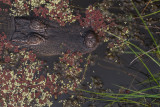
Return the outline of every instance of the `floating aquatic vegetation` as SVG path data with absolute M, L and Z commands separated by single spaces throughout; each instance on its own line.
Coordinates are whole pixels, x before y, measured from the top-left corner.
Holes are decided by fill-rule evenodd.
M 44 63 L 36 58 L 36 55 L 32 51 L 28 51 L 25 49 L 20 49 L 16 46 L 14 46 L 6 40 L 6 36 L 3 32 L 3 36 L 0 37 L 1 40 L 0 45 L 0 76 L 2 77 L 0 80 L 0 89 L 1 87 L 0 96 L 0 104 L 3 106 L 7 105 L 8 106 L 43 106 L 48 105 L 48 106 L 52 105 L 52 101 L 50 100 L 53 96 L 56 100 L 60 94 L 66 93 L 70 91 L 74 91 L 82 82 L 81 74 L 84 70 L 82 66 L 82 62 L 84 62 L 82 58 L 82 54 L 78 52 L 77 53 L 73 53 L 69 51 L 61 55 L 63 56 L 59 58 L 59 62 L 54 65 L 53 72 L 49 72 Z M 126 40 L 128 40 L 131 31 L 127 24 L 129 21 L 131 24 L 132 16 L 126 15 L 127 19 L 123 16 L 122 18 L 120 14 L 115 15 L 108 11 L 108 8 L 113 4 L 111 4 L 105 0 L 98 9 L 92 6 L 88 7 L 85 12 L 86 16 L 84 18 L 80 15 L 73 15 L 73 10 L 70 8 L 68 0 L 40 0 L 38 3 L 37 0 L 30 0 L 26 1 L 22 0 L 16 0 L 12 2 L 9 0 L 3 0 L 3 3 L 11 6 L 10 10 L 13 16 L 21 16 L 30 15 L 33 11 L 35 16 L 46 18 L 48 18 L 52 20 L 56 20 L 61 26 L 65 26 L 66 23 L 70 23 L 75 22 L 77 19 L 83 27 L 91 27 L 99 37 L 99 38 L 104 40 L 104 42 L 107 42 L 107 46 L 106 46 L 109 51 L 106 52 L 108 58 L 113 60 L 116 55 L 115 53 L 122 53 L 126 46 L 124 42 Z M 102 84 L 97 82 L 93 77 L 95 84 L 90 84 L 90 87 L 95 88 L 101 88 Z M 108 31 L 115 33 L 119 38 L 117 38 L 107 34 Z M 117 20 L 120 21 L 124 21 L 123 25 L 116 24 Z M 2 9 L 3 11 L 8 12 L 8 9 Z
M 80 68 L 80 61 L 82 63 L 83 62 L 82 55 L 80 52 L 73 53 L 69 51 L 66 52 L 68 53 L 63 53 L 62 55 L 64 56 L 59 58 L 60 59 L 60 63 L 64 65 L 63 70 L 64 68 L 64 72 L 66 72 L 66 75 L 77 76 L 81 71 L 82 73 L 82 68 Z
M 47 82 L 44 76 L 41 75 L 39 79 L 35 74 L 41 72 L 43 67 L 44 67 L 43 62 L 36 59 L 36 55 L 30 51 L 28 52 L 24 49 L 20 50 L 17 46 L 12 45 L 9 41 L 6 40 L 6 35 L 3 33 L 4 34 L 0 35 L 0 44 L 1 52 L 0 57 L 1 55 L 0 62 L 1 62 L 0 67 L 0 77 L 1 75 L 0 82 L 0 89 L 1 87 L 0 94 L 0 105 L 3 106 L 25 106 L 32 105 L 33 102 L 35 103 L 33 105 L 48 105 L 48 106 L 52 104 L 50 100 L 49 100 L 52 96 L 52 94 L 45 90 L 45 89 Z
M 63 56 L 59 58 L 59 62 L 54 64 L 54 72 L 57 72 L 57 75 L 60 75 L 59 83 L 61 84 L 61 88 L 62 87 L 65 89 L 69 89 L 67 90 L 66 91 L 66 92 L 69 91 L 74 91 L 81 83 L 83 81 L 81 77 L 83 76 L 81 75 L 84 67 L 83 66 L 82 61 L 83 63 L 82 54 L 80 52 L 76 52 L 74 53 L 68 50 L 66 53 L 63 53 Z
M 86 27 L 91 27 L 95 32 L 96 33 L 101 37 L 104 37 L 105 35 L 105 31 L 107 30 L 107 26 L 105 22 L 104 21 L 103 17 L 100 11 L 101 10 L 98 10 L 94 7 L 92 6 L 90 6 L 86 9 L 85 14 L 86 15 L 85 18 L 80 18 L 79 21 L 81 26 Z
M 9 11 L 10 11 L 10 15 L 15 16 L 27 16 L 34 12 L 35 16 L 40 16 L 45 18 L 49 18 L 51 20 L 56 20 L 62 26 L 69 22 L 71 23 L 76 21 L 77 16 L 76 16 L 72 14 L 73 10 L 71 9 L 70 8 L 69 4 L 69 0 L 39 0 L 41 1 L 35 0 L 13 0 L 15 1 L 7 0 L 3 0 L 3 3 L 8 5 L 10 6 Z M 8 8 L 7 10 L 4 11 L 8 11 Z
M 58 73 L 56 71 L 59 69 L 54 68 L 54 72 L 49 72 L 49 71 L 46 66 L 47 66 L 44 62 L 37 59 L 35 54 L 31 51 L 27 51 L 26 49 L 19 49 L 19 47 L 13 45 L 6 39 L 6 35 L 3 33 L 0 37 L 0 77 L 1 75 L 0 82 L 0 105 L 3 106 L 46 106 L 44 105 L 51 106 L 52 104 L 51 98 L 54 97 L 56 100 L 59 94 L 60 95 L 69 91 L 74 91 L 76 87 L 80 84 L 82 80 L 80 78 L 76 77 L 81 73 L 82 69 L 80 66 L 80 62 L 82 62 L 82 54 L 78 52 L 76 53 L 69 53 L 63 54 L 63 57 L 60 58 L 60 66 L 59 64 L 60 69 Z

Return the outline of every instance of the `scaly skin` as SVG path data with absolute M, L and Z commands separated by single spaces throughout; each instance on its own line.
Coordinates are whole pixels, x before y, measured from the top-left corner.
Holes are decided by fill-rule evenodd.
M 15 31 L 12 37 L 12 42 L 22 47 L 27 47 L 25 48 L 33 49 L 37 54 L 45 56 L 61 55 L 63 51 L 64 52 L 67 52 L 65 51 L 69 50 L 73 52 L 80 52 L 84 54 L 90 52 L 91 52 L 96 49 L 99 44 L 97 39 L 97 35 L 92 31 L 88 28 L 82 28 L 78 23 L 74 23 L 69 25 L 64 26 L 60 26 L 55 22 L 47 20 L 41 20 L 43 19 L 38 20 L 26 18 L 15 18 L 15 27 L 16 25 Z

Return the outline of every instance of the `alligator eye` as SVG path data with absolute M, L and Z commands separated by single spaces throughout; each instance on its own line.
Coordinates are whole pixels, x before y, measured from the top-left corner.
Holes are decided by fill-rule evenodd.
M 25 46 L 38 45 L 45 42 L 45 38 L 41 35 L 37 33 L 31 33 L 27 35 L 26 35 L 23 37 L 19 38 L 19 37 L 12 39 L 12 42 L 19 45 L 20 46 Z M 24 35 L 22 34 L 18 34 L 22 36 Z
M 32 34 L 28 37 L 27 44 L 32 45 L 38 45 L 45 41 L 45 39 L 40 35 L 35 33 L 33 34 Z
M 84 43 L 88 48 L 92 48 L 96 46 L 97 44 L 97 40 L 96 35 L 92 32 L 89 33 L 85 36 Z
M 30 24 L 30 28 L 34 30 L 41 31 L 45 31 L 46 27 L 41 21 L 33 20 L 32 20 Z

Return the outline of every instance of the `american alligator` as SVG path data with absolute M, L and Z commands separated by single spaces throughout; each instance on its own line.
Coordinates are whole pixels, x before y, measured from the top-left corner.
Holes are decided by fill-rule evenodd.
M 78 22 L 72 24 L 68 24 L 65 26 L 61 26 L 57 23 L 56 22 L 44 19 L 38 19 L 26 17 L 15 17 L 14 20 L 15 29 L 11 39 L 13 43 L 20 46 L 21 47 L 25 47 L 31 49 L 40 55 L 47 56 L 59 55 L 68 50 L 72 51 L 73 52 L 78 52 L 76 51 L 83 53 L 83 54 L 88 53 L 96 49 L 99 44 L 97 37 L 97 35 L 89 28 L 84 28 L 79 25 Z

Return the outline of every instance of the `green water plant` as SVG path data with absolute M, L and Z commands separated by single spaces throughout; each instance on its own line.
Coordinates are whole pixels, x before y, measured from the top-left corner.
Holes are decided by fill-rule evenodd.
M 154 36 L 147 25 L 144 19 L 144 17 L 149 17 L 147 16 L 155 15 L 160 12 L 159 10 L 155 12 L 142 16 L 135 5 L 133 1 L 131 0 L 131 3 L 136 12 L 144 25 L 150 36 L 153 41 L 155 47 L 147 51 L 145 51 L 139 47 L 128 40 L 125 40 L 119 36 L 108 31 L 106 32 L 109 34 L 123 41 L 123 43 L 132 51 L 128 52 L 124 52 L 124 53 L 131 54 L 135 54 L 136 58 L 135 60 L 137 60 L 138 59 L 143 65 L 146 69 L 150 75 L 150 77 L 142 82 L 140 85 L 143 84 L 149 83 L 154 85 L 150 87 L 149 87 L 136 91 L 120 86 L 117 86 L 125 91 L 117 93 L 110 92 L 112 93 L 100 93 L 92 91 L 80 89 L 76 89 L 79 91 L 85 92 L 87 93 L 94 94 L 100 96 L 97 98 L 93 98 L 84 96 L 85 99 L 92 100 L 96 100 L 108 102 L 109 103 L 105 106 L 107 107 L 112 105 L 116 103 L 127 104 L 135 104 L 138 106 L 150 107 L 154 105 L 159 106 L 160 104 L 160 94 L 158 93 L 147 93 L 152 90 L 159 92 L 160 88 L 159 81 L 159 73 L 153 74 L 153 73 L 141 57 L 144 55 L 145 55 L 153 61 L 157 65 L 160 67 L 160 63 L 158 59 L 160 54 L 160 47 L 156 40 Z M 155 54 L 158 58 L 152 56 L 149 54 Z M 137 49 L 138 51 L 138 52 L 134 50 Z M 154 84 L 155 82 L 156 84 L 155 86 Z M 156 2 L 156 1 L 157 0 L 153 1 Z

